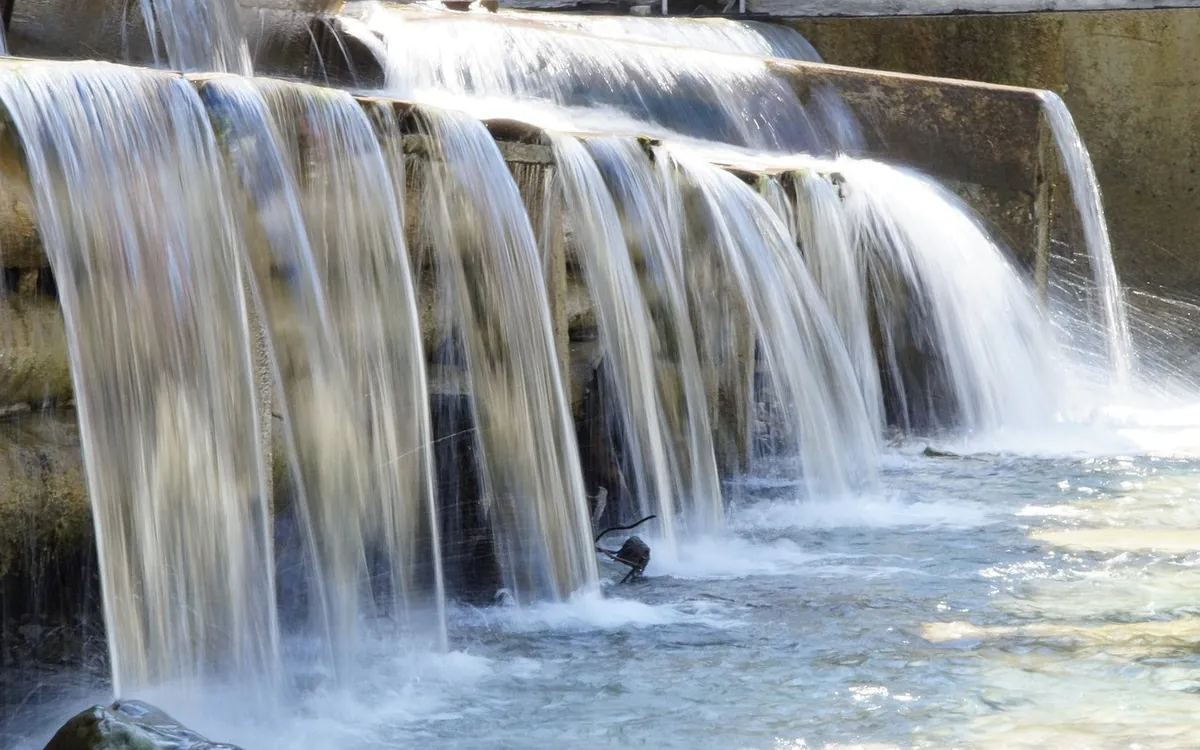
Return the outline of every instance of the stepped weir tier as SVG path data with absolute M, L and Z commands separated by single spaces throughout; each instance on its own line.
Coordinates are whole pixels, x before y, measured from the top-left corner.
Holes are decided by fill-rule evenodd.
M 745 18 L 663 17 L 668 5 L 615 15 L 538 12 L 485 5 L 250 0 L 7 1 L 0 85 L 0 748 L 198 748 L 567 747 L 1195 747 L 1193 574 L 1200 547 L 1200 405 L 1194 375 L 1195 304 L 1122 285 L 1099 175 L 1069 106 L 1052 90 L 829 65 L 795 29 Z

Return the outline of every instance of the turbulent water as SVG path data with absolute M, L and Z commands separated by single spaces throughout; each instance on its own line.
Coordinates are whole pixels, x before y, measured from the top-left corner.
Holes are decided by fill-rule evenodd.
M 577 744 L 616 747 L 650 741 L 661 747 L 764 748 L 860 746 L 910 748 L 1189 748 L 1198 743 L 1194 718 L 1196 542 L 1200 529 L 1200 413 L 1128 403 L 1106 406 L 1097 420 L 1041 433 L 1044 445 L 1032 453 L 1013 443 L 1003 452 L 974 453 L 966 444 L 936 444 L 963 456 L 923 457 L 923 442 L 896 446 L 884 454 L 883 490 L 848 502 L 808 496 L 796 484 L 749 477 L 737 482 L 745 496 L 724 533 L 683 545 L 676 557 L 657 556 L 646 583 L 564 603 L 526 608 L 450 609 L 450 652 L 438 654 L 399 648 L 390 640 L 364 640 L 360 657 L 369 667 L 352 687 L 299 694 L 284 720 L 248 718 L 231 695 L 224 711 L 202 709 L 164 693 L 147 693 L 211 736 L 259 749 L 302 747 L 558 747 Z M 15 747 L 36 750 L 42 737 L 88 698 L 88 686 L 77 682 L 71 700 L 43 713 L 44 728 Z M 620 573 L 607 565 L 601 573 L 609 581 Z

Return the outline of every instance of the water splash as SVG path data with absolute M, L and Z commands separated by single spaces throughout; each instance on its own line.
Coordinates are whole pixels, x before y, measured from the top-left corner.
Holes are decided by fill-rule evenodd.
M 1041 91 L 1041 97 L 1045 113 L 1070 183 L 1074 201 L 1081 221 L 1084 238 L 1090 258 L 1094 282 L 1100 296 L 1110 364 L 1115 386 L 1126 387 L 1130 384 L 1133 365 L 1133 349 L 1124 295 L 1114 264 L 1110 237 L 1099 186 L 1091 158 L 1067 106 L 1058 95 L 1050 91 Z
M 154 682 L 195 680 L 215 673 L 266 687 L 277 678 L 278 656 L 258 375 L 250 338 L 240 236 L 213 131 L 193 87 L 175 76 L 97 63 L 25 63 L 0 67 L 0 97 L 23 143 L 42 238 L 56 277 L 68 332 L 73 378 L 99 549 L 114 688 L 118 693 Z
M 508 589 L 517 599 L 560 598 L 595 585 L 597 578 L 585 493 L 568 400 L 565 392 L 538 245 L 519 190 L 493 138 L 478 120 L 452 111 L 428 110 L 422 124 L 430 138 L 429 194 L 422 220 L 432 241 L 441 280 L 445 316 L 461 342 L 469 380 L 481 459 L 485 502 L 496 537 L 497 553 Z
M 241 29 L 236 0 L 139 0 L 151 42 L 155 63 L 163 61 L 157 44 L 161 35 L 167 64 L 174 69 L 188 71 L 226 72 L 248 75 L 252 74 L 252 63 L 248 44 Z

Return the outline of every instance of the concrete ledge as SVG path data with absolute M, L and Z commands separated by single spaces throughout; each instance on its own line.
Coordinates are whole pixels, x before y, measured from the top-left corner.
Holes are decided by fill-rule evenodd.
M 990 227 L 1023 267 L 1031 271 L 1043 265 L 1047 254 L 1046 227 L 1053 220 L 1045 203 L 1038 204 L 1054 157 L 1039 92 L 1035 89 L 784 60 L 767 60 L 768 66 L 787 81 L 803 102 L 809 103 L 823 90 L 835 91 L 858 121 L 865 148 L 859 155 L 910 167 L 945 182 L 983 217 Z
M 821 16 L 922 16 L 960 14 L 991 14 L 1142 9 L 1192 7 L 1200 7 L 1198 0 L 746 0 L 746 13 L 773 18 L 787 18 Z
M 667 0 L 665 14 L 675 16 L 716 16 L 762 20 L 814 17 L 882 17 L 893 16 L 990 15 L 1042 12 L 1083 12 L 1094 11 L 1200 7 L 1200 0 L 744 0 L 744 5 L 736 0 Z M 565 11 L 622 14 L 637 6 L 649 6 L 656 15 L 662 13 L 662 3 L 645 0 L 509 0 L 501 4 L 507 8 L 548 11 Z

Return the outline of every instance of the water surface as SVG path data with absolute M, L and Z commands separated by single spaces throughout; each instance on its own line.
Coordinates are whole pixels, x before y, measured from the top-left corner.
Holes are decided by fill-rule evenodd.
M 1003 452 L 926 456 L 924 442 L 893 446 L 885 456 L 883 494 L 851 500 L 806 499 L 797 483 L 750 477 L 726 487 L 736 501 L 724 536 L 682 543 L 676 558 L 656 557 L 644 582 L 559 604 L 524 607 L 451 607 L 449 654 L 383 640 L 364 643 L 360 677 L 346 689 L 325 689 L 314 675 L 272 720 L 239 717 L 235 692 L 213 691 L 202 705 L 167 694 L 147 695 L 208 735 L 254 748 L 522 747 L 788 748 L 841 746 L 916 747 L 1195 747 L 1200 737 L 1194 716 L 1200 683 L 1200 618 L 1193 594 L 1200 578 L 1200 461 L 1186 457 L 1189 431 L 1185 410 L 1156 413 L 1108 409 L 1106 430 L 1092 429 L 1091 453 L 1022 455 L 1016 443 Z M 42 721 L 57 724 L 81 705 L 75 701 Z M 1075 429 L 1062 428 L 1064 444 L 1080 444 Z M 602 565 L 602 578 L 615 581 L 623 571 Z M 961 440 L 939 447 L 970 450 Z M 32 733 L 22 747 L 40 747 Z

